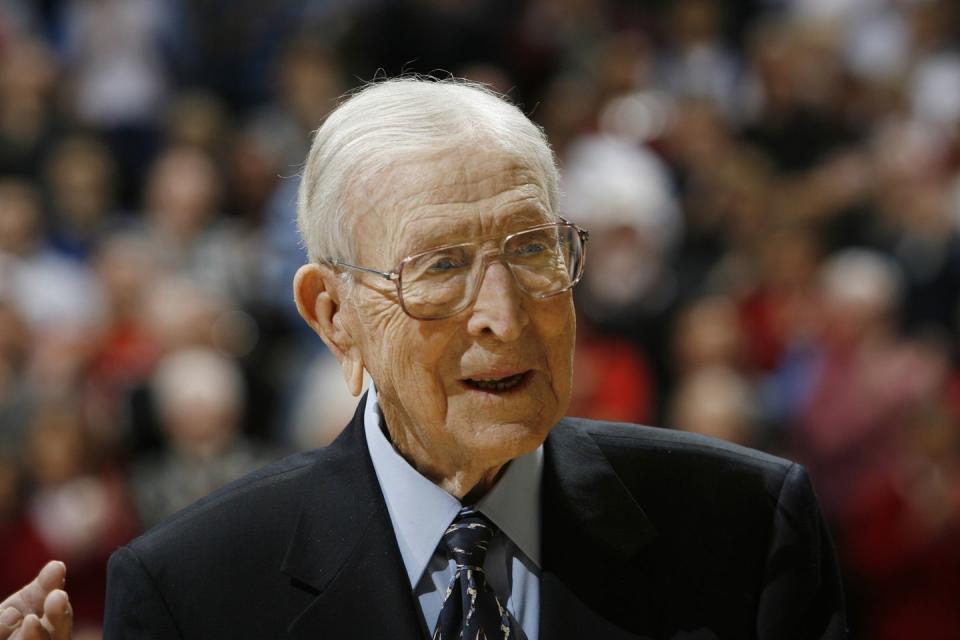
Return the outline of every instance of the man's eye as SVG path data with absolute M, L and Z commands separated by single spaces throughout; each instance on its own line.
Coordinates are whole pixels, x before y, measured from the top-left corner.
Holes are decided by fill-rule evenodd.
M 523 257 L 527 257 L 539 255 L 547 251 L 547 246 L 541 242 L 530 242 L 522 245 L 515 251 L 516 255 Z
M 463 260 L 452 257 L 442 257 L 432 261 L 428 269 L 431 273 L 443 273 L 462 268 L 466 265 Z

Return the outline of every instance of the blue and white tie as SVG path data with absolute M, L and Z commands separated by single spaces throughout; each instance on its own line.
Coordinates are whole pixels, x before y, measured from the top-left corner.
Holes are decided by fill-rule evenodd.
M 446 594 L 433 636 L 433 640 L 513 640 L 516 636 L 512 619 L 487 583 L 483 568 L 484 561 L 490 541 L 496 532 L 494 525 L 485 517 L 472 507 L 464 507 L 444 533 L 443 540 L 449 554 L 456 564 L 456 570 Z

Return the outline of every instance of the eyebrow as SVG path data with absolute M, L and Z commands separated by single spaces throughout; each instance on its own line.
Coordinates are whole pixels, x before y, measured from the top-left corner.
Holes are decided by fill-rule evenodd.
M 442 227 L 427 231 L 419 235 L 416 242 L 411 242 L 409 238 L 401 243 L 401 258 L 442 246 L 473 241 L 466 232 L 469 225 L 465 224 L 446 225 Z

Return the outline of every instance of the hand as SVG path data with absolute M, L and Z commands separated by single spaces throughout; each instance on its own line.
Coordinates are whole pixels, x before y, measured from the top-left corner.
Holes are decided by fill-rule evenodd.
M 0 640 L 70 640 L 73 626 L 73 614 L 67 593 L 61 589 L 65 585 L 66 567 L 61 561 L 50 561 L 39 573 L 33 581 L 0 603 Z

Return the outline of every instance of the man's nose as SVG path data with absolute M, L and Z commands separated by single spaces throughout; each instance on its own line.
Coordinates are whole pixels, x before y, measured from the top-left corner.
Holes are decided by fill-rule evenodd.
M 482 280 L 467 325 L 469 333 L 476 336 L 489 332 L 504 342 L 518 339 L 529 321 L 529 316 L 524 305 L 524 297 L 507 265 L 497 259 L 484 266 L 484 271 L 481 275 Z

